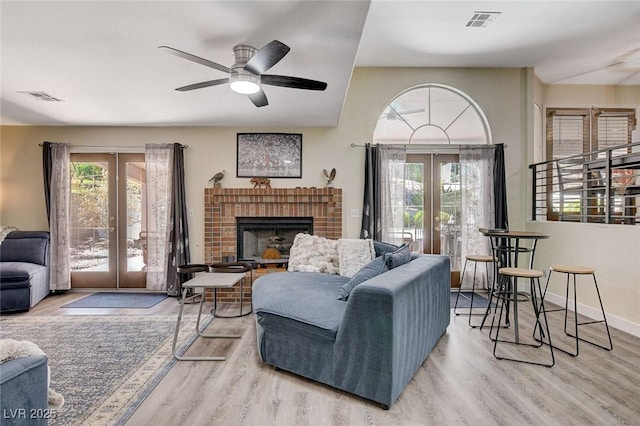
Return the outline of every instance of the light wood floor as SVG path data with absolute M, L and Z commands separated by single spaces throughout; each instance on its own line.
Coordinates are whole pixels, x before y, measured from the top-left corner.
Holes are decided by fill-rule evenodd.
M 188 350 L 189 355 L 226 355 L 226 362 L 178 362 L 169 372 L 128 421 L 127 425 L 385 425 L 591 425 L 640 425 L 640 339 L 611 328 L 615 349 L 610 352 L 582 343 L 577 359 L 556 350 L 556 366 L 549 368 L 499 360 L 493 357 L 488 331 L 468 328 L 467 317 L 454 316 L 446 333 L 391 409 L 385 412 L 376 404 L 337 390 L 261 364 L 256 353 L 254 314 L 242 318 L 214 320 L 207 331 L 241 333 L 242 339 L 200 339 Z M 86 294 L 71 293 L 47 298 L 26 315 L 84 315 L 89 314 L 118 315 L 177 314 L 178 305 L 174 299 L 169 299 L 149 309 L 132 310 L 64 309 L 59 306 Z M 561 314 L 556 313 L 551 320 L 552 335 L 559 344 L 567 344 L 568 340 L 562 338 Z M 522 336 L 528 336 L 533 316 L 530 309 L 520 308 Z M 594 325 L 581 331 L 581 337 L 593 338 L 601 336 Z M 548 350 L 536 349 L 526 353 L 543 359 Z M 505 354 L 525 353 L 521 349 L 507 345 Z M 196 305 L 189 305 L 186 311 L 196 313 Z

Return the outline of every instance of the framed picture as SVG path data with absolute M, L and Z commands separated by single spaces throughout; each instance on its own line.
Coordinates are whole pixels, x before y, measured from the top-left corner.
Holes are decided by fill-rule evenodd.
M 236 176 L 240 178 L 264 177 L 273 178 L 302 178 L 302 134 L 274 133 L 237 133 L 237 171 Z

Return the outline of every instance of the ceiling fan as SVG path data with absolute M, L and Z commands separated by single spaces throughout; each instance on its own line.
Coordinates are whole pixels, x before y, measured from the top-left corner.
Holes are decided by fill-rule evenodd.
M 640 48 L 634 48 L 618 56 L 612 61 L 603 66 L 593 69 L 576 73 L 557 80 L 554 83 L 562 82 L 593 73 L 605 70 L 611 70 L 620 74 L 621 79 L 612 83 L 615 85 L 622 84 L 640 73 Z
M 213 86 L 229 83 L 230 87 L 234 92 L 247 95 L 257 108 L 269 105 L 266 95 L 262 89 L 261 84 L 308 90 L 322 91 L 326 89 L 327 83 L 319 81 L 296 77 L 267 74 L 263 74 L 280 61 L 291 49 L 276 39 L 259 49 L 246 45 L 238 45 L 233 48 L 235 62 L 230 68 L 208 60 L 168 46 L 160 46 L 159 49 L 179 57 L 201 64 L 228 74 L 227 78 L 206 81 L 177 88 L 176 91 L 188 91 Z

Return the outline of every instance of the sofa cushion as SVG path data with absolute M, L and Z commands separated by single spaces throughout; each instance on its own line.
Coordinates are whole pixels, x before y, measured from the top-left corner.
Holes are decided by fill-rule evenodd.
M 296 327 L 308 334 L 320 338 L 334 340 L 343 316 L 346 304 L 335 299 L 336 291 L 349 279 L 338 275 L 298 272 L 284 272 L 275 274 L 267 274 L 257 279 L 253 285 L 253 304 L 254 310 L 259 317 L 261 313 L 272 314 L 268 317 L 279 317 L 283 320 L 279 325 L 286 327 Z
M 0 262 L 25 262 L 48 266 L 48 260 L 49 252 L 48 248 L 49 240 L 49 232 L 43 231 L 13 231 L 7 235 L 5 239 L 0 246 Z
M 383 255 L 384 260 L 387 265 L 389 269 L 393 269 L 406 263 L 411 260 L 411 254 L 410 247 L 406 244 L 404 244 L 396 250 L 392 252 L 388 252 Z
M 352 290 L 358 285 L 388 270 L 389 270 L 383 256 L 380 256 L 375 259 L 364 266 L 355 274 L 352 276 L 350 280 L 338 289 L 337 296 L 337 300 L 347 300 Z
M 30 279 L 39 274 L 46 273 L 47 267 L 36 264 L 23 262 L 0 262 L 0 288 L 14 288 L 16 284 L 21 284 L 21 286 L 29 286 Z
M 288 271 L 293 272 L 319 272 L 331 274 L 339 274 L 339 265 L 337 245 L 337 241 L 314 235 L 300 233 L 295 236 L 294 242 L 290 250 L 290 255 L 288 265 Z
M 373 244 L 374 244 L 375 256 L 377 257 L 382 256 L 386 253 L 388 252 L 392 252 L 398 249 L 400 247 L 399 246 L 392 244 L 378 241 L 374 241 Z

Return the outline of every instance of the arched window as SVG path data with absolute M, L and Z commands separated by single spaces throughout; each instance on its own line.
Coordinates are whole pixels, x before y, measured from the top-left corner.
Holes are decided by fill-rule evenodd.
M 425 84 L 407 90 L 399 94 L 389 103 L 380 116 L 374 132 L 373 142 L 384 144 L 418 144 L 475 145 L 492 143 L 491 131 L 485 115 L 476 103 L 466 94 L 452 87 L 439 84 Z

